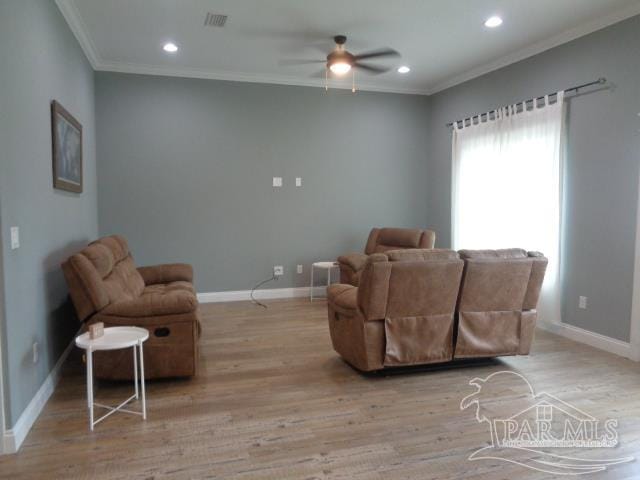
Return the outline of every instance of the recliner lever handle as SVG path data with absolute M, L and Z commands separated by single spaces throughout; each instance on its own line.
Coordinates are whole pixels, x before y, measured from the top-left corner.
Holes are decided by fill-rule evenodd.
M 170 329 L 166 327 L 159 327 L 161 328 L 156 328 L 154 331 L 154 335 L 157 337 L 166 337 L 170 335 Z

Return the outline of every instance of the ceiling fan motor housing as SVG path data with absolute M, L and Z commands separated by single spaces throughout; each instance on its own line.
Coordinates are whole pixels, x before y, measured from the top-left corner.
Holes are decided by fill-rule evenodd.
M 337 45 L 342 45 L 346 43 L 347 37 L 344 35 L 336 35 L 335 37 L 334 35 L 334 40 Z
M 327 66 L 331 66 L 332 64 L 341 63 L 345 63 L 354 66 L 355 62 L 355 58 L 354 55 L 345 50 L 339 51 L 334 51 L 330 53 L 327 57 Z

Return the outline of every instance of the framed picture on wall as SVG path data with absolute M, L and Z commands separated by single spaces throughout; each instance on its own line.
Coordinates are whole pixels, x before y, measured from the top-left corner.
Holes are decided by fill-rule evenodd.
M 55 188 L 77 193 L 81 193 L 83 189 L 82 128 L 81 124 L 64 108 L 54 100 L 51 105 L 52 131 L 53 180 L 53 184 Z

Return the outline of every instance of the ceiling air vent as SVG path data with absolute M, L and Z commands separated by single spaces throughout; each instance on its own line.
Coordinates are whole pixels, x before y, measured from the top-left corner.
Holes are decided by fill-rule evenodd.
M 226 15 L 216 14 L 208 12 L 206 15 L 204 23 L 205 26 L 219 27 L 223 27 L 226 23 L 228 16 Z

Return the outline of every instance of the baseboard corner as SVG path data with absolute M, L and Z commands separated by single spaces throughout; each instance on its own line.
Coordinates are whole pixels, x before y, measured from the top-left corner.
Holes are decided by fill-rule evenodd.
M 74 345 L 75 335 L 74 337 L 65 349 L 48 375 L 13 427 L 3 432 L 2 445 L 2 454 L 8 454 L 17 453 L 33 425 L 44 408 L 49 398 L 51 397 L 60 378 L 62 366 L 68 357 Z

